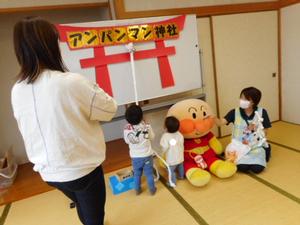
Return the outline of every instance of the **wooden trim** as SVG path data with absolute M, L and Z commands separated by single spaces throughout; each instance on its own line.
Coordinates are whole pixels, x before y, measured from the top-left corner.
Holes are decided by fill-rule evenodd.
M 299 126 L 300 124 L 298 123 L 296 123 L 284 120 L 282 120 L 280 121 L 286 123 Z M 277 121 L 276 120 L 276 122 L 277 122 Z
M 159 16 L 167 15 L 190 14 L 195 14 L 199 17 L 204 17 L 216 15 L 222 15 L 238 13 L 242 13 L 262 11 L 267 11 L 274 10 L 294 4 L 300 3 L 300 0 L 281 0 L 269 2 L 261 2 L 251 3 L 235 4 L 221 5 L 209 6 L 197 7 L 181 8 L 165 9 L 142 11 L 130 11 L 126 12 L 125 9 L 124 0 L 114 0 L 115 11 L 117 19 L 132 18 L 144 17 Z M 105 7 L 109 7 L 109 2 L 103 2 L 101 3 L 72 4 L 70 4 L 29 7 L 4 8 L 0 8 L 0 14 L 8 13 L 25 12 L 48 10 L 72 9 L 77 8 L 88 8 Z
M 115 15 L 117 19 L 125 18 L 124 17 L 125 12 L 126 14 L 125 9 L 124 0 L 114 0 L 113 3 L 114 1 L 114 5 Z
M 110 4 L 108 1 L 108 5 L 109 19 L 112 20 L 113 20 L 112 9 Z
M 289 6 L 295 4 L 300 3 L 300 0 L 278 0 L 279 4 L 279 8 L 281 8 Z
M 277 19 L 278 33 L 278 41 L 277 39 L 278 47 L 278 83 L 279 97 L 278 95 L 279 101 L 279 120 L 283 119 L 282 118 L 282 62 L 281 39 L 281 11 L 282 10 L 278 9 Z
M 271 122 L 272 124 L 278 122 L 284 122 L 281 120 L 275 120 Z
M 43 181 L 38 173 L 33 171 L 33 164 L 29 163 L 24 163 L 26 164 L 19 165 L 16 179 L 12 185 L 12 186 L 7 189 L 1 191 L 0 206 L 13 202 L 17 201 L 49 191 L 53 190 L 54 188 L 49 186 Z M 127 167 L 131 165 L 131 159 L 130 159 L 128 146 L 123 139 L 119 139 L 112 141 L 106 142 L 107 149 L 106 152 L 106 160 L 102 163 L 104 173 L 108 173 L 119 169 Z
M 219 99 L 218 89 L 217 78 L 216 62 L 215 51 L 214 31 L 213 26 L 213 18 L 211 17 L 209 17 L 210 29 L 211 42 L 212 56 L 213 70 L 214 84 L 215 88 L 216 104 L 217 117 L 220 118 L 220 114 Z M 218 127 L 218 136 L 221 136 L 221 129 L 222 128 Z
M 67 9 L 92 8 L 105 7 L 109 7 L 109 6 L 108 2 L 103 2 L 101 3 L 95 3 L 77 4 L 72 4 L 58 5 L 40 6 L 28 7 L 10 8 L 0 8 L 0 14 L 12 13 L 23 12 L 41 11 L 48 10 L 56 10 Z
M 186 14 L 195 14 L 199 17 L 205 17 L 217 15 L 222 15 L 238 13 L 246 13 L 251 12 L 264 11 L 277 10 L 279 7 L 278 1 L 266 2 L 249 3 L 237 4 L 221 5 L 211 6 L 193 7 L 183 8 L 161 9 L 156 10 L 136 11 L 126 11 L 125 9 L 124 0 L 114 0 L 116 15 L 117 19 L 138 18 L 142 17 L 161 16 L 171 15 Z

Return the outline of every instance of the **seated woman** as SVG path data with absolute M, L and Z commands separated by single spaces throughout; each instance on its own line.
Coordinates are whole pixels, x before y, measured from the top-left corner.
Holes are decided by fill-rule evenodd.
M 233 122 L 232 138 L 242 143 L 250 146 L 250 151 L 240 159 L 236 162 L 239 171 L 243 172 L 247 172 L 251 171 L 255 173 L 259 173 L 263 171 L 266 166 L 266 162 L 268 162 L 270 158 L 271 152 L 270 146 L 265 142 L 263 146 L 263 144 L 253 145 L 249 145 L 249 140 L 246 139 L 256 132 L 258 128 L 253 122 L 255 116 L 255 112 L 258 112 L 259 116 L 263 119 L 262 123 L 264 130 L 263 130 L 265 135 L 267 133 L 267 129 L 271 127 L 271 124 L 266 110 L 258 106 L 261 98 L 261 91 L 254 87 L 249 87 L 242 90 L 240 94 L 240 107 L 230 110 L 224 118 L 220 119 L 216 119 L 217 125 L 227 125 Z

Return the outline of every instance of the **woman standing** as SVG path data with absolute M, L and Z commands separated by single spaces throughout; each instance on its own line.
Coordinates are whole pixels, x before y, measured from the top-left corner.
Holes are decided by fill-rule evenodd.
M 17 82 L 12 88 L 12 101 L 13 111 L 25 144 L 26 151 L 29 159 L 34 165 L 34 170 L 39 172 L 44 181 L 60 190 L 76 204 L 78 215 L 82 223 L 86 225 L 96 225 L 103 224 L 105 200 L 106 196 L 104 179 L 101 165 L 105 158 L 105 143 L 102 130 L 98 121 L 110 121 L 115 114 L 117 107 L 115 100 L 108 95 L 97 85 L 89 81 L 79 74 L 68 72 L 62 61 L 59 45 L 59 35 L 54 25 L 38 17 L 21 19 L 14 27 L 14 45 L 16 57 L 21 67 Z

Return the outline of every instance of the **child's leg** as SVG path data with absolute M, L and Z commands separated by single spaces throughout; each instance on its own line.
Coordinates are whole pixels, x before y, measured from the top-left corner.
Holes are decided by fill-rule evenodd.
M 175 166 L 169 166 L 171 174 L 169 175 L 171 175 L 171 179 L 174 184 L 176 184 L 176 173 L 175 172 L 177 165 L 173 165 Z
M 141 179 L 143 168 L 144 162 L 143 158 L 132 158 L 132 164 L 134 173 L 134 177 L 135 189 L 137 193 L 140 193 L 141 191 Z
M 153 158 L 154 157 L 150 156 L 142 159 L 144 159 L 144 173 L 147 179 L 148 186 L 151 194 L 154 194 L 156 192 L 156 188 L 154 183 L 153 168 Z
M 176 167 L 178 167 L 179 179 L 184 179 L 184 168 L 183 163 L 181 163 Z

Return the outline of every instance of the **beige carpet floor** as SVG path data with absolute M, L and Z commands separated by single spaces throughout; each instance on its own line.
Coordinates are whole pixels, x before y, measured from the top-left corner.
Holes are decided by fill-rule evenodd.
M 150 196 L 146 189 L 140 196 L 136 196 L 134 191 L 130 191 L 119 195 L 113 195 L 107 181 L 107 195 L 106 214 L 105 225 L 132 225 L 136 224 L 151 225 L 155 224 L 168 225 L 178 225 L 187 224 L 196 225 L 197 223 L 183 207 L 162 184 L 161 182 L 156 183 L 158 190 L 155 196 Z M 77 219 L 76 209 L 70 209 L 69 206 L 70 201 L 62 194 L 56 190 L 13 203 L 5 222 L 5 225 L 77 225 L 81 224 L 78 218 Z M 147 184 L 143 181 L 144 190 Z M 112 173 L 105 175 L 107 179 Z
M 272 128 L 270 128 L 268 134 L 268 138 L 270 141 L 278 143 L 292 148 L 297 149 L 300 151 L 300 125 L 279 121 L 272 124 Z

